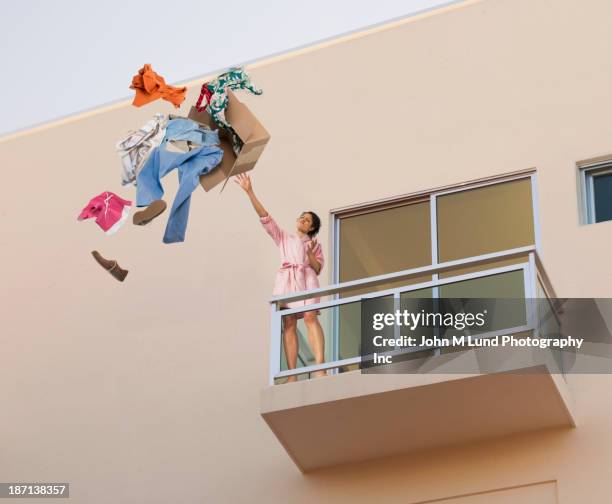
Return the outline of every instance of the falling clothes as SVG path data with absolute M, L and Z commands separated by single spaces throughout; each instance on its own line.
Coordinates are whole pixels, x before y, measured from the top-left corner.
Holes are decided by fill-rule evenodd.
M 130 272 L 120 267 L 116 260 L 111 260 L 104 258 L 97 250 L 93 250 L 91 253 L 97 263 L 101 266 L 107 271 L 116 279 L 121 282 L 123 282 L 128 274 Z
M 122 166 L 122 185 L 127 185 L 135 182 L 138 174 L 145 162 L 152 149 L 160 145 L 166 133 L 167 120 L 164 114 L 156 113 L 154 117 L 138 130 L 129 132 L 127 136 L 116 145 L 117 151 L 121 158 Z
M 167 125 L 165 135 L 161 143 L 165 145 L 169 141 L 187 141 L 199 145 L 205 145 L 210 146 L 219 144 L 218 130 L 214 130 L 208 129 L 193 120 L 185 118 L 176 118 L 170 120 Z
M 220 163 L 223 153 L 222 149 L 216 146 L 202 145 L 192 150 L 182 153 L 172 152 L 160 147 L 154 149 L 138 175 L 136 203 L 138 207 L 147 206 L 156 200 L 161 199 L 164 193 L 160 179 L 178 167 L 179 187 L 171 209 L 163 239 L 164 243 L 184 242 L 189 212 L 191 194 L 199 184 L 199 176 L 211 171 Z
M 141 226 L 146 225 L 164 212 L 167 207 L 166 201 L 162 200 L 155 200 L 150 204 L 142 210 L 134 213 L 133 220 L 133 224 Z
M 227 121 L 224 112 L 228 105 L 227 89 L 235 90 L 240 89 L 245 89 L 256 95 L 260 95 L 264 92 L 252 84 L 248 75 L 242 67 L 236 67 L 221 75 L 215 79 L 202 85 L 201 92 L 196 104 L 196 108 L 199 112 L 206 110 L 218 126 L 228 131 L 232 139 L 233 150 L 237 156 L 243 146 L 243 142 L 232 127 Z
M 286 232 L 279 227 L 270 215 L 260 218 L 263 227 L 279 248 L 280 253 L 281 265 L 276 275 L 273 291 L 273 295 L 281 295 L 314 289 L 319 287 L 318 275 L 310 265 L 307 253 L 307 247 L 311 240 L 307 235 L 303 236 Z M 286 303 L 288 308 L 292 308 L 320 302 L 320 297 Z M 321 244 L 317 243 L 313 252 L 322 269 L 324 264 L 324 259 Z M 298 313 L 298 318 L 302 317 L 304 313 Z
M 91 218 L 95 218 L 98 225 L 108 235 L 114 234 L 126 221 L 132 207 L 132 202 L 124 199 L 111 192 L 107 191 L 98 195 L 91 199 L 78 216 L 79 221 Z
M 135 90 L 135 96 L 132 104 L 137 107 L 147 104 L 160 98 L 170 102 L 178 109 L 185 98 L 187 87 L 175 87 L 166 84 L 164 78 L 152 70 L 151 64 L 145 64 L 132 79 L 132 84 L 130 88 Z

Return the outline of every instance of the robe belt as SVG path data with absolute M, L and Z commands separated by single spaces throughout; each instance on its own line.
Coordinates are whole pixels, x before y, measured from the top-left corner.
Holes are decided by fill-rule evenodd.
M 306 266 L 303 264 L 299 264 L 284 262 L 281 265 L 280 270 L 286 270 L 290 272 L 289 277 L 289 282 L 291 286 L 291 290 L 295 292 L 306 289 L 306 287 L 303 281 L 301 286 L 299 281 L 298 283 L 297 272 L 303 272 Z

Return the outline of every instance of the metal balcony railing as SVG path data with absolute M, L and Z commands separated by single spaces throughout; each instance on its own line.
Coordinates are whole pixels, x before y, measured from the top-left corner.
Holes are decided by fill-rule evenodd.
M 308 376 L 315 371 L 326 371 L 331 374 L 359 368 L 362 360 L 358 346 L 360 327 L 356 324 L 361 303 L 365 300 L 388 297 L 394 300 L 395 306 L 399 307 L 405 299 L 419 295 L 435 299 L 449 297 L 446 293 L 453 291 L 455 297 L 461 297 L 463 286 L 476 285 L 480 282 L 495 282 L 505 290 L 503 296 L 525 299 L 525 317 L 518 323 L 513 323 L 486 334 L 486 336 L 531 332 L 536 338 L 543 324 L 548 326 L 558 324 L 554 302 L 556 296 L 536 250 L 535 246 L 528 246 L 498 252 L 336 284 L 312 290 L 271 298 L 271 336 L 269 381 L 270 386 L 290 376 Z M 326 361 L 320 364 L 308 363 L 311 352 L 301 352 L 296 369 L 287 369 L 282 344 L 283 316 L 319 310 L 319 318 L 324 329 L 326 345 Z M 288 303 L 312 298 L 328 298 L 317 303 L 293 308 L 279 308 Z M 419 347 L 418 351 L 434 355 L 440 351 L 438 347 Z M 542 314 L 542 303 L 535 303 L 536 299 L 545 300 L 544 305 L 551 307 L 547 314 Z M 303 348 L 305 331 L 301 329 L 300 339 Z M 420 281 L 424 276 L 430 277 L 425 281 Z

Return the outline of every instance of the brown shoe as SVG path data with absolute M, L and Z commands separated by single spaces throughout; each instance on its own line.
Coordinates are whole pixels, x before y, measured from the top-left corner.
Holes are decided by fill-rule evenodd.
M 148 206 L 143 210 L 134 213 L 133 218 L 133 225 L 144 225 L 148 223 L 165 211 L 167 205 L 164 200 L 155 200 Z
M 91 253 L 96 261 L 115 278 L 119 281 L 123 282 L 127 275 L 128 271 L 121 268 L 118 264 L 116 260 L 109 260 L 104 258 L 98 251 L 94 250 Z

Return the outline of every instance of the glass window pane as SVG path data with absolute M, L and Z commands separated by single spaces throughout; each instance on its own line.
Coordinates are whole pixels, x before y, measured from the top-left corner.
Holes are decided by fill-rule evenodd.
M 612 220 L 612 173 L 605 174 L 593 177 L 593 186 L 595 202 L 595 218 L 596 222 Z
M 362 340 L 362 311 L 366 308 L 366 315 L 369 304 L 361 301 L 353 302 L 321 309 L 319 318 L 325 339 L 325 362 L 330 362 L 334 360 L 341 360 L 360 357 Z M 307 329 L 301 320 L 297 324 L 298 350 L 297 364 L 296 369 L 316 364 L 307 336 Z M 345 372 L 360 368 L 358 364 L 352 364 L 338 368 L 339 372 Z M 281 370 L 287 370 L 287 363 L 283 344 L 281 359 Z M 393 296 L 381 296 L 379 299 L 393 302 Z M 334 342 L 337 346 L 337 355 L 334 359 Z M 307 379 L 308 375 L 304 374 L 302 378 Z
M 524 274 L 522 269 L 514 271 L 506 272 L 448 284 L 439 287 L 441 298 L 473 298 L 506 299 L 521 299 L 525 297 Z
M 431 264 L 430 201 L 424 201 L 349 217 L 342 218 L 340 222 L 339 265 L 339 278 L 341 282 L 404 270 Z
M 297 368 L 308 366 L 316 364 L 315 357 L 310 346 L 307 336 L 308 332 L 305 324 L 303 318 L 298 318 L 296 326 L 296 330 L 298 346 Z M 325 362 L 333 361 L 333 328 L 332 313 L 330 309 L 321 309 L 318 319 L 324 335 Z M 285 352 L 284 341 L 281 344 L 281 371 L 287 370 L 287 361 Z M 285 326 L 285 317 L 282 317 L 283 327 Z
M 535 244 L 533 218 L 531 180 L 527 178 L 444 195 L 437 198 L 439 262 L 443 262 L 505 250 Z
M 345 304 L 337 308 L 338 318 L 338 334 L 336 335 L 338 343 L 338 360 L 360 356 L 361 342 L 361 302 Z
M 432 288 L 406 292 L 400 294 L 400 309 L 402 312 L 406 311 L 410 313 L 418 313 L 422 310 L 426 313 L 432 313 L 437 302 L 433 300 L 433 290 Z M 401 335 L 412 336 L 419 338 L 424 337 L 432 337 L 436 334 L 433 326 L 419 326 L 415 333 L 405 329 L 401 331 Z M 394 358 L 394 362 L 399 362 L 403 360 L 419 359 L 420 358 L 434 356 L 435 350 L 424 350 L 409 353 L 402 358 Z
M 393 296 L 381 296 L 381 297 L 363 302 L 347 303 L 336 308 L 339 320 L 337 337 L 338 345 L 338 360 L 359 356 L 361 351 L 362 324 L 363 318 L 370 321 L 372 314 L 368 311 L 381 306 L 376 304 L 376 300 L 385 300 L 393 304 Z M 432 288 L 406 292 L 401 294 L 398 308 L 401 310 L 416 311 L 429 306 L 425 301 L 432 298 Z M 418 352 L 403 359 L 393 359 L 398 362 L 405 359 L 420 358 L 431 354 L 431 352 Z M 393 337 L 393 327 L 388 327 L 386 337 Z M 340 368 L 340 372 L 348 371 L 353 368 Z
M 338 340 L 338 358 L 343 359 L 358 356 L 360 348 L 361 338 L 362 303 L 357 302 L 355 303 L 345 304 L 337 308 L 338 320 L 337 330 L 339 338 Z M 349 297 L 389 289 L 403 287 L 424 282 L 428 282 L 432 279 L 431 275 L 427 275 L 399 281 L 390 282 L 374 287 L 368 287 L 357 289 L 352 289 L 342 294 L 342 297 Z M 431 297 L 431 289 L 425 289 L 402 294 L 402 299 L 411 297 L 415 292 L 420 293 L 420 297 Z
M 440 297 L 449 302 L 455 310 L 467 313 L 475 311 L 474 307 L 481 306 L 480 299 L 497 300 L 487 315 L 487 331 L 498 330 L 521 326 L 526 324 L 526 310 L 524 302 L 525 296 L 524 274 L 522 270 L 506 272 L 444 285 L 439 287 Z M 466 334 L 477 334 L 482 331 L 471 329 Z M 444 332 L 452 334 L 457 332 L 450 329 Z M 475 305 L 470 303 L 469 299 L 476 299 Z M 458 302 L 461 306 L 455 306 Z

